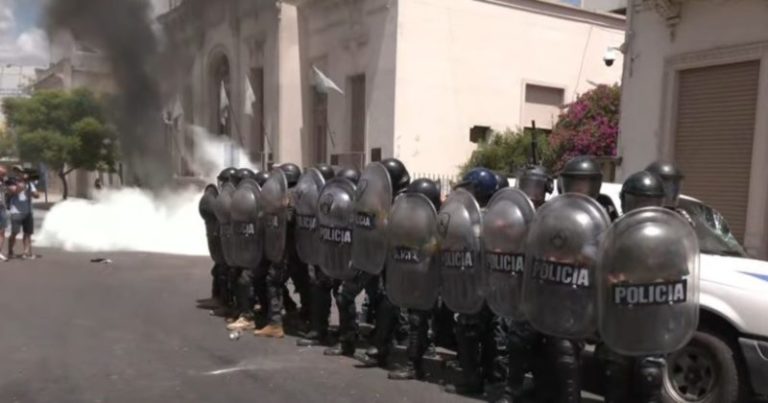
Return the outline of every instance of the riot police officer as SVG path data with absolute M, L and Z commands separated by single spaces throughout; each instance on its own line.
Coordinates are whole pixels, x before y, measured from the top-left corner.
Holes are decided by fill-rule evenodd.
M 618 212 L 610 197 L 600 193 L 600 189 L 602 184 L 603 174 L 599 164 L 592 157 L 586 156 L 579 156 L 573 158 L 566 163 L 560 175 L 562 188 L 562 193 L 579 193 L 584 194 L 594 199 L 601 204 L 612 221 L 618 219 Z
M 399 380 L 423 379 L 424 371 L 422 359 L 429 346 L 428 333 L 431 310 L 413 309 L 407 311 L 408 332 L 407 343 L 407 352 L 408 360 L 402 368 L 389 372 L 388 379 Z M 436 221 L 436 213 L 441 207 L 441 193 L 439 185 L 430 179 L 421 178 L 414 181 L 407 187 L 406 194 L 419 194 L 425 196 L 427 201 L 422 204 L 421 211 L 426 215 L 431 215 Z M 439 287 L 439 277 L 428 274 L 432 271 L 429 265 L 426 270 L 426 283 L 433 291 L 431 304 L 435 304 Z M 405 260 L 412 264 L 418 265 L 422 261 L 412 257 L 415 250 L 402 248 L 395 244 L 392 253 L 398 253 L 410 257 L 400 257 L 401 260 Z M 394 285 L 402 286 L 405 290 L 395 290 L 406 293 L 412 293 L 413 290 L 407 288 L 403 281 Z M 421 286 L 417 293 L 424 294 L 430 294 Z M 434 231 L 434 228 L 424 228 L 425 231 Z M 390 271 L 389 276 L 394 276 L 397 274 Z M 394 270 L 398 267 L 392 266 L 388 270 Z M 429 203 L 433 207 L 423 207 Z M 424 237 L 428 243 L 430 237 Z M 408 307 L 400 306 L 402 310 Z M 402 207 L 407 209 L 410 205 Z M 410 230 L 410 226 L 405 229 Z
M 341 281 L 332 278 L 325 274 L 317 265 L 308 265 L 311 282 L 311 288 L 310 295 L 311 299 L 310 314 L 310 320 L 311 330 L 302 338 L 297 341 L 297 345 L 302 347 L 322 345 L 326 343 L 328 339 L 329 321 L 332 299 L 337 299 L 337 294 Z M 333 168 L 327 164 L 318 164 L 314 166 L 322 176 L 324 180 L 328 181 L 335 176 L 343 177 L 351 180 L 355 185 L 360 172 L 352 168 L 341 169 L 338 174 L 335 174 Z
M 665 195 L 663 202 L 663 206 L 673 210 L 682 215 L 691 225 L 695 225 L 689 214 L 684 210 L 678 207 L 679 201 L 679 197 L 681 193 L 682 183 L 684 176 L 682 172 L 675 164 L 657 161 L 647 166 L 645 170 L 658 176 L 662 181 Z
M 543 335 L 532 327 L 527 320 L 509 320 L 507 335 L 507 352 L 508 356 L 507 377 L 503 395 L 496 403 L 512 403 L 521 401 L 524 393 L 523 386 L 526 373 L 532 372 L 534 376 L 534 384 L 539 394 L 546 387 L 539 375 L 543 372 L 537 362 L 541 352 Z M 544 204 L 547 195 L 552 193 L 554 187 L 552 178 L 544 166 L 532 165 L 524 168 L 517 177 L 517 187 L 525 193 L 537 209 Z
M 235 308 L 234 303 L 234 286 L 236 279 L 235 275 L 238 274 L 230 267 L 231 253 L 231 236 L 232 228 L 230 220 L 230 214 L 227 200 L 231 200 L 231 195 L 237 183 L 236 167 L 229 167 L 222 170 L 217 177 L 217 184 L 219 189 L 219 193 L 214 208 L 219 226 L 219 238 L 221 242 L 223 264 L 213 268 L 217 271 L 214 275 L 214 288 L 218 289 L 221 296 L 220 306 L 212 311 L 214 315 L 231 318 Z
M 339 346 L 330 348 L 325 351 L 325 355 L 354 355 L 355 345 L 358 338 L 358 328 L 355 299 L 363 290 L 381 289 L 381 277 L 359 269 L 352 279 L 344 281 L 341 286 L 337 303 L 339 307 L 339 322 L 340 342 Z M 364 354 L 356 357 L 365 366 L 382 365 L 387 358 L 392 335 L 398 321 L 399 310 L 384 296 L 373 301 L 376 306 L 376 325 L 372 345 Z M 391 198 L 406 189 L 410 182 L 410 176 L 405 166 L 399 159 L 389 158 L 379 162 L 386 170 L 391 186 L 392 193 Z M 358 195 L 365 191 L 362 181 L 358 187 Z
M 206 187 L 199 203 L 199 212 L 205 224 L 206 234 L 210 256 L 214 263 L 211 271 L 212 281 L 210 298 L 198 300 L 199 307 L 206 309 L 215 309 L 223 305 L 224 297 L 224 288 L 221 282 L 221 272 L 225 270 L 226 263 L 223 256 L 219 225 L 214 210 L 214 206 L 219 192 L 217 185 L 209 184 Z
M 621 403 L 625 402 L 642 403 L 660 403 L 663 378 L 664 361 L 662 357 L 655 356 L 637 357 L 624 356 L 611 350 L 605 344 L 599 343 L 596 349 L 596 354 L 603 363 L 605 378 L 605 402 L 610 403 Z M 626 214 L 634 210 L 646 207 L 663 207 L 666 198 L 665 189 L 662 179 L 655 174 L 648 171 L 641 171 L 628 177 L 623 184 L 620 194 L 622 211 Z
M 446 386 L 445 390 L 450 393 L 472 394 L 483 394 L 485 379 L 492 377 L 492 372 L 496 355 L 496 344 L 493 326 L 494 315 L 483 301 L 477 310 L 471 309 L 457 313 L 456 322 L 457 353 L 462 375 L 458 383 Z M 499 187 L 497 176 L 491 171 L 485 168 L 475 168 L 466 173 L 456 188 L 466 190 L 473 196 L 480 208 L 484 208 Z M 449 293 L 444 290 L 444 298 L 450 308 L 458 311 L 458 308 L 452 308 Z M 483 290 L 472 290 L 472 293 L 482 298 Z M 450 197 L 443 206 L 444 210 L 450 201 Z M 472 273 L 480 269 L 473 268 Z M 473 303 L 468 305 L 479 306 Z M 480 287 L 481 281 L 476 285 Z
M 269 318 L 268 325 L 253 332 L 257 336 L 273 337 L 280 338 L 284 337 L 283 320 L 283 311 L 285 304 L 284 285 L 290 277 L 301 300 L 301 317 L 307 319 L 310 305 L 309 286 L 309 276 L 306 265 L 299 260 L 296 253 L 292 212 L 290 206 L 282 206 L 288 211 L 280 211 L 286 219 L 275 219 L 275 231 L 284 231 L 285 235 L 282 240 L 282 257 L 278 257 L 278 262 L 272 260 L 267 276 L 267 287 L 269 302 Z M 287 189 L 280 189 L 284 192 L 279 194 L 275 198 L 282 199 L 288 199 L 287 191 L 296 185 L 301 174 L 301 170 L 296 164 L 287 163 L 279 166 L 277 171 L 283 175 Z M 272 180 L 272 175 L 264 187 L 269 186 L 269 180 Z M 265 235 L 266 242 L 270 235 Z

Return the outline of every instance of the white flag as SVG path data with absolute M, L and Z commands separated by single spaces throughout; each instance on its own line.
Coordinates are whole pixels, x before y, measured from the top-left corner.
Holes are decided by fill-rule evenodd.
M 222 125 L 226 125 L 228 119 L 229 109 L 229 105 L 230 105 L 223 80 L 220 85 L 220 106 L 219 104 L 220 112 L 220 119 Z
M 344 96 L 344 93 L 333 81 L 324 74 L 315 66 L 313 66 L 314 76 L 314 84 L 318 91 L 326 94 L 333 90 Z
M 247 115 L 254 116 L 253 104 L 257 101 L 251 84 L 250 78 L 246 76 L 245 85 L 244 113 Z

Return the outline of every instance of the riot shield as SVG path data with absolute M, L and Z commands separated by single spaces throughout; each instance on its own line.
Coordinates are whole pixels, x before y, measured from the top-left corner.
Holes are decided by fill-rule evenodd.
M 264 253 L 268 260 L 274 263 L 280 263 L 283 261 L 286 244 L 287 232 L 287 224 L 289 201 L 288 187 L 287 180 L 284 173 L 281 169 L 273 169 L 270 174 L 269 178 L 265 183 L 261 191 L 261 199 L 264 213 L 262 216 L 262 223 L 264 234 Z
M 596 328 L 596 305 L 595 269 L 600 236 L 607 230 L 610 221 L 604 209 L 593 199 L 581 194 L 568 193 L 551 199 L 539 209 L 530 227 L 526 247 L 526 264 L 524 276 L 522 308 L 533 327 L 545 334 L 561 338 L 579 339 L 594 335 Z
M 491 198 L 483 218 L 483 228 L 482 235 L 484 250 L 484 259 L 483 266 L 487 283 L 486 301 L 493 312 L 502 317 L 519 320 L 525 319 L 519 304 L 522 290 L 526 244 L 529 227 L 535 215 L 535 210 L 531 201 L 521 190 L 513 188 L 507 188 L 498 192 Z
M 203 216 L 206 229 L 206 235 L 208 246 L 210 256 L 215 263 L 220 264 L 227 264 L 224 258 L 220 232 L 220 228 L 218 220 L 215 214 L 216 209 L 217 199 L 219 193 L 215 185 L 208 185 L 205 189 L 199 203 L 199 207 L 200 211 Z
M 354 203 L 355 185 L 347 179 L 341 178 L 334 178 L 327 182 L 320 192 L 317 209 L 318 237 L 320 244 L 320 267 L 326 275 L 334 279 L 343 280 L 351 279 L 356 274 L 351 264 L 352 246 L 352 228 L 354 220 Z
M 472 194 L 463 189 L 457 189 L 451 193 L 443 204 L 439 214 L 437 223 L 440 248 L 439 264 L 441 281 L 441 292 L 443 300 L 449 309 L 454 312 L 464 314 L 473 314 L 479 312 L 483 305 L 485 284 L 481 265 L 482 249 L 480 236 L 482 223 L 481 209 Z
M 430 200 L 421 194 L 407 193 L 397 197 L 389 217 L 388 236 L 389 250 L 387 256 L 386 288 L 388 298 L 396 305 L 402 308 L 424 310 L 432 310 L 437 300 L 439 289 L 439 272 L 434 257 L 437 252 L 437 214 Z
M 657 207 L 649 207 L 631 211 L 615 222 L 607 232 L 599 254 L 597 276 L 599 329 L 605 343 L 613 350 L 621 354 L 632 356 L 666 354 L 680 349 L 690 340 L 698 325 L 699 302 L 699 251 L 698 240 L 692 226 L 682 217 L 673 211 Z
M 392 202 L 392 186 L 388 171 L 382 164 L 375 162 L 368 165 L 363 172 L 357 186 L 355 198 L 355 225 L 353 233 L 352 254 L 352 263 L 355 268 L 373 274 L 379 274 L 383 269 L 387 254 L 387 240 L 386 233 L 389 214 Z
M 215 211 L 220 227 L 220 234 L 224 259 L 226 264 L 231 267 L 238 267 L 234 256 L 233 229 L 231 217 L 231 211 L 232 197 L 235 191 L 235 187 L 230 183 L 225 183 L 222 188 L 217 200 Z
M 310 168 L 300 178 L 292 194 L 294 198 L 293 204 L 295 207 L 295 236 L 297 252 L 300 259 L 306 264 L 319 265 L 320 261 L 320 244 L 316 231 L 316 222 L 317 204 L 319 193 L 324 185 L 325 181 L 321 173 L 316 169 Z
M 261 224 L 261 204 L 260 200 L 261 190 L 257 182 L 251 179 L 244 179 L 239 184 L 232 198 L 232 214 L 234 257 L 238 267 L 254 269 L 258 268 L 263 256 L 263 234 Z

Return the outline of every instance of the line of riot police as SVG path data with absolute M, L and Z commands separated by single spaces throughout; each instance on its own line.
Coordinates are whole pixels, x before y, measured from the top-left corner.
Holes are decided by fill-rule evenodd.
M 689 218 L 676 208 L 682 176 L 672 164 L 655 163 L 625 181 L 620 197 L 624 216 L 620 217 L 610 198 L 600 194 L 602 174 L 597 162 L 587 156 L 570 160 L 560 172 L 559 195 L 546 199 L 554 189 L 553 179 L 542 166 L 529 166 L 519 174 L 515 188 L 509 188 L 506 179 L 482 167 L 469 171 L 443 201 L 439 185 L 428 179 L 412 180 L 403 162 L 393 158 L 371 163 L 361 172 L 319 164 L 302 172 L 295 164 L 282 164 L 267 174 L 232 168 L 221 172 L 218 185 L 207 186 L 200 203 L 213 264 L 212 299 L 200 302 L 224 311 L 233 320 L 228 326 L 235 336 L 249 329 L 259 336 L 284 337 L 283 318 L 289 277 L 301 299 L 301 319 L 308 321 L 310 330 L 297 342 L 301 346 L 328 345 L 331 302 L 334 297 L 339 311 L 339 343 L 327 349 L 324 354 L 353 356 L 367 367 L 386 366 L 397 327 L 405 323 L 408 363 L 389 374 L 389 379 L 419 379 L 425 377 L 423 358 L 428 349 L 430 322 L 437 335 L 454 326 L 461 380 L 445 390 L 465 394 L 482 394 L 487 381 L 498 381 L 497 356 L 502 349 L 507 356 L 505 392 L 498 402 L 514 402 L 523 400 L 525 374 L 533 374 L 533 400 L 543 402 L 578 402 L 581 394 L 581 353 L 586 343 L 594 344 L 603 369 L 606 402 L 660 402 L 665 355 L 684 347 L 698 324 L 698 243 Z M 355 348 L 360 336 L 355 299 L 365 290 L 375 315 L 371 347 L 357 355 Z M 256 330 L 254 307 L 257 303 L 268 319 L 266 326 Z

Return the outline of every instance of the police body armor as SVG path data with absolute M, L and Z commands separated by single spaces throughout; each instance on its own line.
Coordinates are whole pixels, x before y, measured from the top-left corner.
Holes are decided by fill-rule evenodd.
M 567 193 L 551 199 L 539 209 L 530 227 L 526 247 L 526 265 L 524 277 L 522 308 L 534 328 L 547 335 L 570 339 L 582 339 L 593 335 L 596 329 L 596 303 L 595 270 L 600 236 L 606 231 L 611 221 L 602 206 L 593 199 L 581 194 Z
M 440 251 L 439 262 L 441 285 L 441 295 L 447 307 L 453 312 L 463 314 L 473 314 L 479 312 L 484 302 L 484 290 L 485 284 L 481 265 L 482 249 L 480 236 L 482 223 L 481 211 L 477 201 L 469 192 L 463 189 L 457 189 L 451 193 L 440 209 L 437 222 Z
M 386 284 L 387 295 L 391 302 L 402 308 L 429 311 L 436 305 L 439 289 L 439 273 L 437 263 L 437 213 L 432 203 L 426 196 L 416 193 L 404 193 L 397 198 L 389 216 L 388 232 L 389 236 L 388 245 Z
M 483 219 L 483 230 L 482 235 L 484 250 L 484 260 L 483 265 L 487 282 L 486 301 L 493 312 L 502 317 L 513 319 L 522 320 L 524 316 L 520 307 L 520 295 L 522 291 L 526 244 L 529 227 L 536 213 L 533 205 L 529 198 L 521 190 L 513 188 L 506 188 L 496 193 L 490 200 Z
M 223 185 L 220 193 L 216 200 L 215 211 L 219 224 L 222 249 L 224 260 L 227 266 L 234 267 L 238 267 L 235 258 L 233 236 L 233 230 L 231 214 L 231 209 L 232 199 L 235 189 L 234 185 L 228 182 Z
M 254 269 L 259 268 L 263 257 L 263 248 L 264 242 L 261 221 L 262 211 L 261 200 L 261 190 L 257 182 L 251 179 L 243 179 L 239 184 L 232 198 L 231 210 L 233 234 L 234 259 L 238 267 Z
M 219 193 L 215 185 L 207 185 L 199 203 L 199 209 L 203 216 L 206 229 L 206 234 L 209 252 L 211 259 L 217 264 L 226 264 L 224 256 L 220 233 L 221 229 L 215 213 L 216 211 L 217 198 Z
M 281 169 L 273 169 L 267 181 L 264 185 L 261 191 L 261 198 L 264 212 L 262 222 L 264 234 L 264 253 L 266 257 L 270 262 L 278 264 L 283 262 L 286 245 L 288 218 L 290 200 L 289 199 L 287 180 L 284 173 Z
M 294 218 L 296 247 L 299 258 L 306 264 L 316 265 L 320 265 L 320 243 L 316 232 L 317 224 L 317 202 L 320 191 L 325 184 L 325 180 L 320 172 L 314 168 L 310 168 L 302 175 L 293 191 L 295 214 Z
M 355 197 L 355 225 L 353 233 L 352 254 L 352 263 L 355 268 L 373 274 L 378 274 L 383 270 L 387 255 L 387 230 L 388 218 L 392 204 L 393 190 L 388 170 L 382 164 L 375 162 L 368 165 L 362 174 L 357 186 Z
M 357 272 L 351 266 L 352 246 L 352 231 L 354 219 L 354 207 L 355 185 L 349 180 L 342 178 L 334 178 L 327 182 L 320 192 L 317 208 L 317 233 L 320 244 L 320 267 L 326 275 L 334 279 L 345 280 L 353 278 Z
M 699 251 L 698 240 L 692 227 L 683 217 L 665 208 L 649 207 L 630 211 L 613 224 L 607 233 L 600 251 L 597 275 L 599 314 L 599 329 L 605 343 L 613 350 L 623 355 L 638 356 L 669 353 L 680 349 L 690 340 L 698 325 L 699 302 Z

